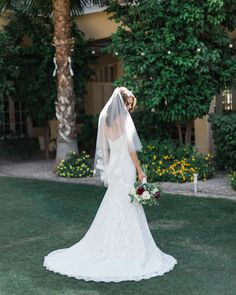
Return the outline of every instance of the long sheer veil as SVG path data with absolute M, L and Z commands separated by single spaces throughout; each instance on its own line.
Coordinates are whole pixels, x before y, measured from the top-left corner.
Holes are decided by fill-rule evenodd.
M 107 167 L 109 159 L 109 150 L 108 139 L 113 141 L 118 139 L 122 140 L 123 144 L 126 144 L 130 152 L 135 151 L 142 151 L 142 145 L 138 135 L 132 119 L 126 107 L 120 92 L 120 88 L 118 86 L 114 91 L 112 95 L 102 110 L 99 116 L 97 138 L 95 154 L 94 163 L 94 176 L 99 177 L 106 187 L 107 185 Z M 127 91 L 132 94 L 128 89 Z

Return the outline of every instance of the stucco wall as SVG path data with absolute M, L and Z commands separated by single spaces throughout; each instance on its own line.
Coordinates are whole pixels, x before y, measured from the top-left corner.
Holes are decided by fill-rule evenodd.
M 79 16 L 77 17 L 76 21 L 78 26 L 80 30 L 84 32 L 85 34 L 86 39 L 101 39 L 109 37 L 112 33 L 116 31 L 118 25 L 113 21 L 108 20 L 108 16 L 106 12 L 97 12 L 99 13 L 95 13 Z

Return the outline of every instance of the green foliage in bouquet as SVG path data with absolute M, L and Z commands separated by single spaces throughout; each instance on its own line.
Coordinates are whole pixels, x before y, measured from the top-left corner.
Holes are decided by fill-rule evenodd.
M 84 151 L 80 154 L 82 155 L 78 155 L 74 152 L 71 152 L 68 157 L 67 159 L 61 161 L 57 168 L 57 173 L 59 176 L 66 177 L 72 177 L 76 178 L 89 177 L 93 175 L 92 162 L 89 155 Z
M 236 171 L 234 172 L 233 172 L 229 175 L 230 179 L 230 182 L 231 186 L 235 191 L 236 189 Z
M 206 181 L 205 180 L 214 175 L 215 171 L 213 160 L 213 156 L 209 154 L 205 156 L 197 151 L 197 150 L 194 146 L 190 145 L 176 146 L 178 145 L 169 140 L 163 141 L 154 140 L 144 144 L 143 150 L 139 157 L 142 164 L 144 164 L 147 170 L 146 173 L 149 181 L 162 181 L 181 182 L 179 183 L 188 182 L 193 182 L 193 173 L 198 173 L 198 179 Z

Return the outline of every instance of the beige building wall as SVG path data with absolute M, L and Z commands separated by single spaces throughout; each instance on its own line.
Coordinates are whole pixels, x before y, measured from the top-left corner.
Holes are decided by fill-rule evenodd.
M 208 116 L 204 116 L 204 118 L 202 119 L 196 119 L 194 120 L 195 136 L 195 143 L 200 153 L 206 154 L 209 152 L 213 152 L 212 141 L 210 137 L 211 130 L 210 129 L 210 125 L 207 120 L 208 118 Z
M 85 33 L 85 38 L 88 39 L 103 39 L 108 37 L 114 32 L 115 32 L 118 26 L 114 21 L 110 21 L 108 18 L 108 14 L 105 12 L 99 12 L 95 13 L 78 16 L 76 20 L 78 27 L 81 31 Z
M 208 121 L 208 115 L 207 115 L 200 119 L 200 118 L 194 120 L 195 138 L 195 144 L 200 153 L 204 153 L 202 154 L 213 153 L 213 155 L 215 151 L 214 146 L 212 134 L 211 125 Z M 210 107 L 209 112 L 210 113 L 214 112 L 214 106 L 215 102 L 213 99 Z

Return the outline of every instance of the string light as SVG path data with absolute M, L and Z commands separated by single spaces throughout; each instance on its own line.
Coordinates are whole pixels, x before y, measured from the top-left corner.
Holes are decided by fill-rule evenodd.
M 196 50 L 199 54 L 201 52 L 201 48 L 197 48 Z M 231 43 L 227 46 L 229 46 L 229 48 L 233 48 L 233 44 Z M 169 55 L 173 52 L 169 50 L 167 52 L 168 56 Z M 143 52 L 139 53 L 142 55 L 140 56 L 145 56 L 145 53 Z M 93 50 L 92 53 L 93 55 L 97 53 Z M 120 54 L 116 51 L 115 54 L 117 56 Z M 152 80 L 152 77 L 150 77 L 150 80 Z
M 95 53 L 94 49 L 92 52 L 93 56 Z

